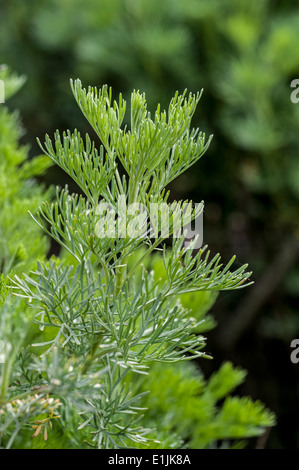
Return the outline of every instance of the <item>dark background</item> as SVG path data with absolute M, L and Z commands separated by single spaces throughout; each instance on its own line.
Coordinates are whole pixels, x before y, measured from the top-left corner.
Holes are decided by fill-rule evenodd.
M 210 149 L 200 162 L 175 182 L 171 188 L 173 197 L 205 201 L 204 239 L 213 253 L 220 252 L 225 263 L 235 253 L 238 265 L 249 262 L 255 284 L 244 290 L 221 294 L 212 311 L 219 325 L 208 336 L 208 348 L 214 357 L 214 361 L 201 361 L 201 366 L 209 375 L 226 359 L 249 370 L 247 381 L 238 392 L 261 400 L 276 413 L 278 424 L 270 433 L 266 447 L 271 448 L 299 448 L 298 411 L 299 364 L 293 364 L 290 359 L 292 339 L 299 337 L 299 261 L 299 105 L 291 102 L 291 81 L 299 76 L 299 7 L 295 1 L 253 0 L 86 0 L 34 0 L 28 1 L 0 0 L 0 63 L 8 64 L 14 71 L 27 76 L 26 85 L 8 104 L 11 109 L 20 109 L 24 127 L 23 143 L 30 143 L 32 156 L 40 152 L 35 139 L 53 131 L 78 128 L 83 132 L 90 130 L 71 94 L 69 79 L 79 77 L 85 86 L 108 84 L 116 96 L 120 91 L 127 100 L 132 89 L 144 90 L 151 110 L 160 102 L 165 108 L 176 90 L 204 91 L 192 125 L 214 136 Z M 70 181 L 56 168 L 52 168 L 45 176 L 46 184 L 63 184 Z

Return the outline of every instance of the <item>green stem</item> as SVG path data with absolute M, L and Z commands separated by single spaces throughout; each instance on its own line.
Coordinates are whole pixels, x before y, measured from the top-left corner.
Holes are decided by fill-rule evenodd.
M 102 340 L 103 336 L 104 335 L 100 334 L 98 340 L 97 340 L 92 344 L 91 349 L 88 360 L 86 361 L 84 366 L 82 370 L 82 373 L 85 374 L 87 373 L 93 362 L 98 348 Z
M 116 281 L 115 296 L 117 297 L 122 288 L 123 285 L 126 278 L 127 270 L 128 253 L 128 249 L 125 249 L 121 257 L 120 256 L 119 262 L 120 266 L 116 268 Z M 136 202 L 138 194 L 139 187 L 138 178 L 136 177 L 132 185 L 130 184 L 132 180 L 130 180 L 129 187 L 129 192 L 128 203 L 131 204 L 135 202 Z

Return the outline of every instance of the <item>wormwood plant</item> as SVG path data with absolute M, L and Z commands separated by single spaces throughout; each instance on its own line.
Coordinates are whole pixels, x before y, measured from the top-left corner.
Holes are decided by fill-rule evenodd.
M 2 408 L 2 419 L 12 416 L 9 424 L 18 422 L 18 430 L 29 425 L 35 411 L 41 415 L 33 424 L 36 436 L 42 433 L 45 437 L 55 423 L 70 426 L 65 431 L 71 446 L 90 445 L 99 448 L 109 448 L 156 445 L 151 439 L 151 430 L 144 427 L 142 405 L 146 392 L 138 389 L 136 378 L 151 372 L 151 365 L 159 362 L 172 364 L 206 356 L 203 350 L 206 338 L 202 337 L 204 318 L 191 316 L 182 296 L 197 292 L 210 293 L 241 288 L 249 284 L 246 264 L 232 272 L 233 257 L 226 267 L 222 265 L 218 254 L 211 259 L 205 246 L 194 253 L 192 247 L 196 246 L 196 238 L 186 246 L 184 230 L 178 237 L 177 228 L 177 215 L 182 213 L 183 201 L 176 203 L 170 217 L 170 232 L 166 235 L 162 229 L 153 239 L 149 220 L 142 226 L 142 236 L 131 237 L 128 230 L 134 219 L 134 213 L 124 219 L 118 214 L 114 237 L 103 235 L 99 228 L 106 226 L 109 211 L 117 212 L 119 199 L 124 198 L 127 204 L 142 203 L 148 215 L 153 203 L 167 204 L 169 195 L 164 187 L 199 159 L 209 146 L 204 134 L 191 128 L 190 123 L 201 95 L 175 94 L 166 113 L 158 107 L 152 118 L 148 111 L 144 94 L 134 91 L 131 96 L 131 129 L 122 126 L 127 104 L 120 95 L 118 101 L 112 101 L 112 92 L 106 85 L 99 89 L 82 87 L 80 80 L 70 83 L 76 101 L 101 141 L 98 146 L 88 135 L 83 138 L 78 131 L 56 132 L 52 141 L 48 134 L 42 147 L 45 153 L 71 176 L 83 194 L 70 194 L 67 187 L 57 191 L 57 202 L 44 202 L 34 218 L 39 226 L 59 243 L 67 254 L 63 259 L 39 262 L 31 275 L 15 276 L 12 281 L 15 294 L 31 305 L 35 323 L 40 329 L 40 340 L 34 342 L 21 353 L 9 403 Z M 163 274 L 157 278 L 147 264 L 156 249 L 162 252 Z M 274 419 L 261 408 L 253 425 L 271 425 Z M 203 205 L 189 211 L 190 218 L 195 220 Z M 28 418 L 20 420 L 18 410 L 21 406 L 27 410 Z M 110 209 L 99 214 L 98 206 L 104 201 Z M 10 431 L 8 445 L 12 445 L 17 433 Z M 173 235 L 170 250 L 166 242 L 169 235 Z M 3 432 L 4 446 L 8 439 Z M 160 213 L 158 223 L 164 220 Z
M 183 446 L 193 449 L 214 448 L 240 448 L 248 445 L 244 439 L 259 436 L 264 433 L 266 427 L 272 427 L 275 423 L 275 417 L 260 401 L 253 401 L 248 397 L 237 397 L 234 390 L 245 380 L 246 372 L 238 367 L 234 367 L 228 362 L 224 363 L 207 381 L 195 361 L 182 362 L 176 363 L 168 363 L 156 362 L 151 365 L 147 375 L 140 375 L 135 377 L 134 386 L 135 393 L 151 391 L 141 398 L 140 404 L 147 409 L 143 421 L 145 425 L 153 430 L 150 435 L 153 440 L 150 447 L 161 448 L 179 448 Z M 202 290 L 179 295 L 176 299 L 188 312 L 189 317 L 195 318 L 199 324 L 196 330 L 198 334 L 205 334 L 215 327 L 215 321 L 209 313 L 219 294 L 214 290 Z M 143 262 L 147 270 L 153 272 L 154 278 L 161 283 L 167 279 L 161 252 L 157 251 Z M 139 268 L 139 276 L 143 270 Z M 138 447 L 145 448 L 140 443 Z M 136 253 L 136 258 L 141 253 Z

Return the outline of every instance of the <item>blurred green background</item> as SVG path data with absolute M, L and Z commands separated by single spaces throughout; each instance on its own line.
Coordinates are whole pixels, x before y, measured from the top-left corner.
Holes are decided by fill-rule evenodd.
M 225 262 L 235 253 L 240 265 L 247 261 L 254 272 L 255 285 L 243 291 L 221 294 L 213 309 L 218 326 L 208 337 L 208 349 L 214 357 L 214 361 L 201 361 L 201 366 L 209 376 L 226 359 L 249 370 L 246 384 L 238 391 L 261 400 L 277 414 L 278 425 L 270 433 L 266 446 L 270 448 L 299 448 L 299 366 L 290 361 L 291 340 L 299 336 L 299 104 L 292 103 L 290 82 L 299 76 L 299 4 L 289 0 L 150 0 L 34 0 L 23 2 L 15 0 L 1 0 L 0 61 L 28 78 L 25 86 L 8 104 L 11 109 L 20 109 L 25 132 L 21 142 L 30 144 L 32 157 L 40 152 L 35 139 L 57 129 L 78 128 L 83 132 L 90 130 L 71 94 L 69 79 L 79 77 L 85 86 L 107 84 L 127 98 L 133 89 L 145 91 L 150 108 L 154 110 L 158 102 L 165 107 L 176 90 L 204 91 L 193 125 L 214 136 L 210 149 L 201 161 L 171 186 L 172 198 L 192 198 L 197 202 L 205 200 L 204 239 L 213 253 L 220 252 Z M 43 180 L 48 184 L 66 184 L 66 176 L 52 167 Z

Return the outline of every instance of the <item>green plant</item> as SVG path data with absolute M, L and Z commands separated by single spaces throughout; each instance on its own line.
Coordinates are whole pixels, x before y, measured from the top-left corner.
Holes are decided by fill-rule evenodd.
M 147 408 L 146 421 L 147 426 L 155 430 L 151 436 L 154 440 L 155 448 L 165 448 L 165 440 L 167 447 L 178 448 L 186 447 L 191 449 L 240 448 L 245 447 L 247 443 L 244 439 L 262 435 L 266 428 L 274 425 L 274 416 L 266 410 L 263 404 L 257 401 L 253 402 L 250 398 L 233 396 L 235 388 L 243 382 L 246 374 L 244 370 L 233 367 L 231 363 L 226 362 L 207 380 L 192 361 L 185 364 L 166 364 L 157 363 L 151 367 L 148 375 L 138 381 L 136 385 L 136 391 L 142 392 L 150 389 L 150 393 L 142 398 L 141 405 Z
M 47 437 L 52 426 L 63 431 L 65 446 L 108 448 L 154 445 L 157 440 L 144 425 L 143 416 L 147 382 L 141 385 L 137 378 L 147 373 L 154 374 L 153 364 L 158 362 L 172 364 L 207 356 L 203 351 L 206 339 L 200 334 L 211 327 L 211 319 L 205 316 L 218 291 L 237 289 L 249 284 L 246 266 L 230 271 L 234 258 L 223 268 L 218 254 L 210 259 L 205 246 L 193 253 L 196 237 L 188 246 L 184 245 L 184 232 L 177 238 L 177 217 L 183 206 L 182 202 L 173 205 L 170 220 L 171 250 L 167 246 L 163 230 L 153 239 L 148 225 L 143 226 L 143 236 L 133 238 L 128 235 L 128 229 L 135 217 L 132 213 L 119 228 L 114 237 L 100 236 L 98 228 L 108 221 L 107 214 L 98 214 L 99 204 L 104 202 L 116 211 L 119 198 L 124 197 L 128 204 L 142 203 L 148 216 L 152 203 L 167 204 L 169 194 L 164 187 L 203 155 L 209 144 L 202 133 L 189 127 L 200 95 L 175 94 L 166 113 L 158 107 L 152 119 L 147 109 L 145 95 L 133 91 L 131 98 L 131 130 L 121 127 L 127 105 L 120 94 L 118 102 L 112 100 L 112 91 L 106 87 L 83 89 L 80 81 L 71 82 L 74 95 L 81 109 L 102 142 L 98 149 L 88 136 L 83 140 L 78 132 L 55 133 L 54 142 L 46 135 L 44 150 L 52 160 L 63 168 L 81 188 L 83 195 L 69 194 L 68 189 L 58 190 L 56 203 L 44 202 L 34 217 L 38 225 L 62 246 L 65 254 L 63 258 L 40 262 L 31 274 L 15 275 L 12 280 L 16 296 L 25 300 L 32 309 L 33 324 L 40 327 L 39 341 L 23 335 L 10 362 L 4 361 L 3 370 L 9 369 L 2 387 L 1 406 L 1 445 L 8 447 L 28 438 L 28 426 L 35 429 L 34 435 Z M 262 426 L 273 424 L 273 417 L 262 406 L 250 402 L 251 412 L 246 411 L 245 429 L 239 424 L 238 431 L 215 432 L 205 441 L 193 441 L 204 447 L 226 437 L 236 438 L 260 434 Z M 223 390 L 215 391 L 210 400 L 211 406 L 240 382 L 240 373 L 236 372 L 233 386 L 229 386 L 231 371 L 227 370 L 227 380 Z M 162 250 L 162 273 L 157 277 L 146 265 L 156 250 Z M 194 314 L 190 315 L 194 295 L 201 296 L 202 309 L 194 309 Z M 232 399 L 229 404 L 236 410 L 236 422 L 243 407 Z M 202 209 L 202 204 L 196 210 L 189 205 L 192 220 Z M 167 437 L 173 446 L 182 442 L 180 437 Z M 117 163 L 117 157 L 127 174 L 121 175 Z M 174 431 L 186 438 L 185 433 L 174 425 Z M 220 427 L 225 427 L 225 418 L 216 421 Z M 224 405 L 222 411 L 223 416 L 229 405 Z M 160 213 L 158 222 L 164 222 Z
M 27 130 L 27 141 L 35 142 L 35 136 L 55 129 L 76 126 L 85 132 L 85 122 L 69 103 L 68 76 L 80 76 L 84 83 L 111 83 L 115 92 L 122 90 L 126 98 L 133 87 L 145 90 L 150 108 L 156 101 L 165 107 L 176 89 L 198 90 L 198 83 L 206 89 L 200 110 L 194 118 L 194 125 L 217 133 L 217 138 L 210 150 L 209 157 L 178 180 L 171 190 L 175 197 L 204 198 L 207 202 L 205 213 L 205 235 L 213 251 L 220 251 L 224 257 L 231 252 L 236 253 L 240 261 L 249 260 L 257 280 L 255 288 L 223 297 L 213 310 L 218 322 L 218 334 L 210 337 L 210 350 L 232 350 L 239 362 L 249 368 L 256 393 L 277 410 L 279 426 L 271 433 L 269 445 L 289 447 L 298 445 L 296 426 L 288 418 L 298 404 L 295 379 L 291 369 L 283 381 L 278 368 L 273 366 L 273 353 L 282 349 L 288 362 L 290 341 L 298 334 L 298 314 L 299 276 L 296 264 L 299 250 L 297 213 L 298 199 L 298 106 L 290 101 L 290 82 L 299 75 L 297 52 L 298 6 L 293 2 L 242 2 L 235 0 L 185 0 L 160 1 L 102 0 L 74 1 L 41 0 L 21 3 L 17 0 L 2 0 L 0 40 L 1 56 L 9 63 L 29 77 L 25 92 L 19 95 L 11 105 L 20 107 Z M 56 170 L 47 174 L 47 181 L 64 185 L 63 177 Z M 248 337 L 255 351 L 243 347 Z
M 43 173 L 51 164 L 48 159 L 41 155 L 28 161 L 28 146 L 19 146 L 19 140 L 23 133 L 18 114 L 10 112 L 5 105 L 0 105 L 0 208 L 0 274 L 5 276 L 12 270 L 17 273 L 30 270 L 34 265 L 37 258 L 43 259 L 49 248 L 49 243 L 37 225 L 28 220 L 28 210 L 34 213 L 44 198 L 50 198 L 50 190 L 45 190 L 41 184 L 37 184 L 35 178 Z M 2 66 L 0 70 L 0 78 L 5 84 L 5 98 L 7 99 L 17 92 L 24 82 L 24 77 L 20 77 L 12 73 L 8 67 Z
M 54 413 L 58 403 L 46 397 L 35 395 L 22 396 L 23 389 L 19 379 L 23 374 L 19 367 L 22 347 L 28 346 L 35 334 L 32 325 L 32 311 L 25 303 L 13 298 L 10 294 L 8 276 L 11 272 L 18 273 L 32 269 L 36 262 L 37 258 L 44 259 L 49 248 L 49 242 L 40 229 L 32 220 L 28 220 L 28 209 L 34 213 L 45 197 L 50 198 L 52 190 L 46 190 L 36 182 L 35 177 L 40 175 L 52 164 L 43 155 L 28 161 L 28 148 L 19 144 L 19 140 L 22 134 L 22 130 L 18 114 L 9 112 L 5 105 L 0 105 L 0 264 L 0 406 L 0 440 L 2 446 L 4 437 L 6 448 L 11 446 L 22 427 L 27 426 L 31 415 L 37 416 L 42 412 L 48 411 Z M 8 67 L 0 66 L 0 79 L 4 81 L 5 87 L 5 99 L 10 98 L 24 84 L 24 78 L 12 73 Z M 24 371 L 25 376 L 30 372 Z

